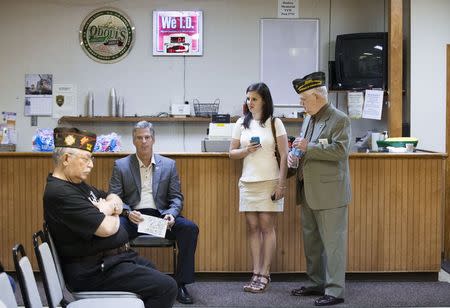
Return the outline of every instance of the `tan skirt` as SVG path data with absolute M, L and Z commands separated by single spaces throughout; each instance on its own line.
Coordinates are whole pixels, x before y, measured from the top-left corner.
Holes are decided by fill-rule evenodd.
M 268 180 L 270 181 L 252 182 L 247 182 L 239 181 L 240 197 L 239 212 L 282 212 L 284 204 L 284 198 L 278 200 L 272 201 L 271 198 L 272 193 L 274 192 L 278 183 L 278 180 Z

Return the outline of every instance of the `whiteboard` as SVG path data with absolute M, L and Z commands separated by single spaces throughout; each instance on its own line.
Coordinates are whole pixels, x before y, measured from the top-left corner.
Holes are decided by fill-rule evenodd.
M 319 19 L 261 19 L 260 28 L 260 33 L 261 37 L 260 44 L 261 58 L 260 75 L 261 81 L 267 84 L 271 92 L 274 104 L 277 105 L 299 105 L 299 97 L 292 85 L 292 80 L 302 77 L 310 73 L 318 71 L 319 63 Z

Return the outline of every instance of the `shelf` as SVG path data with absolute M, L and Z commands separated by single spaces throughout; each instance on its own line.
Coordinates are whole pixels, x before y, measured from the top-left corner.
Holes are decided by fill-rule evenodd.
M 93 117 L 75 116 L 63 116 L 58 121 L 59 124 L 64 123 L 97 123 L 106 122 L 110 123 L 114 122 L 121 123 L 125 123 L 130 122 L 135 123 L 140 121 L 159 122 L 179 122 L 202 123 L 200 122 L 211 123 L 211 117 L 162 117 L 140 116 L 113 117 L 109 116 L 97 116 Z M 301 118 L 279 118 L 285 123 L 300 123 L 304 120 Z M 236 122 L 239 117 L 235 116 L 230 118 L 232 123 Z

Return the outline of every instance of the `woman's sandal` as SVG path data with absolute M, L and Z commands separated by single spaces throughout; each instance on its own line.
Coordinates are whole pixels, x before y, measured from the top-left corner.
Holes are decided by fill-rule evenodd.
M 250 280 L 247 284 L 245 284 L 243 288 L 245 292 L 251 292 L 251 291 L 253 287 L 259 280 L 260 274 L 253 273 L 253 275 Z
M 271 280 L 270 275 L 265 276 L 260 274 L 259 277 L 259 278 L 251 287 L 250 292 L 255 293 L 261 293 L 265 292 L 268 288 Z

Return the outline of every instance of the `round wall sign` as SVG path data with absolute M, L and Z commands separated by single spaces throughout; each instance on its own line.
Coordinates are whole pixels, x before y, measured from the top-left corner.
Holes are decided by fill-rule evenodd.
M 124 58 L 129 52 L 134 44 L 135 36 L 135 28 L 131 21 L 126 14 L 115 8 L 101 8 L 90 13 L 82 22 L 79 33 L 80 40 L 80 44 L 89 57 L 96 61 L 104 63 L 112 63 L 117 62 Z

